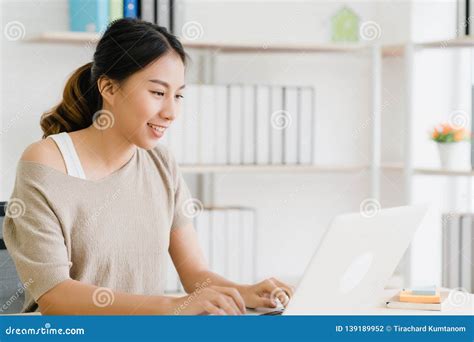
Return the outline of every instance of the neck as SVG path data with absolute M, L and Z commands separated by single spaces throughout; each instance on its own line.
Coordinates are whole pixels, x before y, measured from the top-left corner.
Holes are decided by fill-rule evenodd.
M 114 170 L 126 163 L 132 156 L 137 148 L 137 146 L 133 144 L 120 134 L 113 128 L 99 129 L 93 125 L 92 125 L 84 130 L 85 138 L 83 141 L 90 151 L 94 153 L 94 157 L 101 161 L 105 168 L 112 170 Z

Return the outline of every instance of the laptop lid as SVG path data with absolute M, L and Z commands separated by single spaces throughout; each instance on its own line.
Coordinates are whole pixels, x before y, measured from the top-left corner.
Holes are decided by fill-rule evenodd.
M 329 314 L 346 309 L 356 310 L 374 306 L 385 286 L 408 247 L 416 231 L 427 212 L 427 206 L 406 206 L 381 210 L 371 217 L 365 217 L 359 213 L 346 214 L 338 216 L 334 219 L 323 237 L 319 246 L 312 258 L 291 300 L 283 314 L 288 315 L 300 315 Z

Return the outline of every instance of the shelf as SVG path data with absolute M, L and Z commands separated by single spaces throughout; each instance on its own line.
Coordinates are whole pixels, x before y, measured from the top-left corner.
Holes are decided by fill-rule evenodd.
M 413 44 L 415 48 L 422 49 L 435 49 L 468 48 L 474 48 L 474 37 L 464 37 L 462 38 L 455 38 L 451 39 L 441 40 L 426 42 L 414 42 Z M 399 57 L 404 55 L 405 44 L 394 44 L 392 45 L 384 45 L 383 50 L 383 55 L 386 57 Z
M 323 52 L 349 53 L 361 51 L 372 47 L 372 45 L 363 43 L 332 43 L 310 44 L 269 44 L 269 45 L 254 43 L 235 43 L 213 42 L 207 42 L 187 41 L 182 39 L 181 42 L 185 48 L 201 50 L 217 50 L 222 53 L 253 53 L 257 52 L 262 53 L 291 53 L 298 52 L 300 53 Z M 28 39 L 27 42 L 42 43 L 66 43 L 70 44 L 95 43 L 99 40 L 100 36 L 98 33 L 78 32 L 55 32 L 45 32 L 35 37 Z
M 197 174 L 208 173 L 243 173 L 247 172 L 251 173 L 256 172 L 272 173 L 283 172 L 292 173 L 296 172 L 307 173 L 326 173 L 330 172 L 339 173 L 347 173 L 358 172 L 369 169 L 367 166 L 357 165 L 353 166 L 349 165 L 273 165 L 180 165 L 180 168 L 183 173 Z
M 465 176 L 469 177 L 474 176 L 474 170 L 464 169 L 466 170 L 448 170 L 444 169 L 426 168 L 415 168 L 413 171 L 414 174 L 419 175 L 431 175 L 452 176 Z
M 238 53 L 250 53 L 254 52 L 267 53 L 287 53 L 298 52 L 302 53 L 319 52 L 329 52 L 348 53 L 361 51 L 373 47 L 373 44 L 361 43 L 332 43 L 298 44 L 271 44 L 267 45 L 254 43 L 240 43 L 202 42 L 181 40 L 184 47 L 192 49 L 203 50 L 218 50 L 219 52 Z M 98 41 L 100 37 L 99 33 L 56 31 L 49 31 L 29 39 L 26 41 L 40 43 L 66 43 L 71 44 L 90 43 L 94 43 Z M 474 38 L 469 37 L 467 38 L 458 38 L 427 42 L 419 42 L 413 43 L 416 48 L 465 48 L 474 47 Z M 404 44 L 387 44 L 381 46 L 383 57 L 398 57 L 404 55 Z

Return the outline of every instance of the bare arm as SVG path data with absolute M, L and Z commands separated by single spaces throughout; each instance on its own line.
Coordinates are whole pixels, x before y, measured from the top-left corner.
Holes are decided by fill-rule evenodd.
M 172 314 L 174 309 L 178 304 L 178 298 L 163 296 L 157 296 L 137 295 L 120 292 L 113 292 L 109 289 L 86 284 L 75 280 L 65 280 L 54 287 L 39 298 L 38 302 L 40 310 L 43 315 L 149 315 Z
M 174 264 L 179 274 L 181 281 L 186 292 L 190 293 L 207 286 L 216 286 L 236 289 L 244 301 L 246 306 L 250 308 L 261 307 L 275 307 L 277 304 L 274 299 L 278 299 L 285 307 L 293 293 L 292 287 L 274 278 L 267 279 L 255 284 L 239 284 L 231 281 L 211 271 L 208 266 L 203 253 L 199 245 L 196 232 L 192 224 L 172 230 L 170 240 L 170 246 L 169 250 Z

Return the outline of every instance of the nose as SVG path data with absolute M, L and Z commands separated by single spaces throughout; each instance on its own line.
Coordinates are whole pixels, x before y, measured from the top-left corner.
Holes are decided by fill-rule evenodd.
M 177 113 L 177 106 L 174 100 L 172 98 L 170 99 L 166 99 L 162 108 L 161 107 L 160 115 L 163 119 L 171 121 L 175 120 Z

